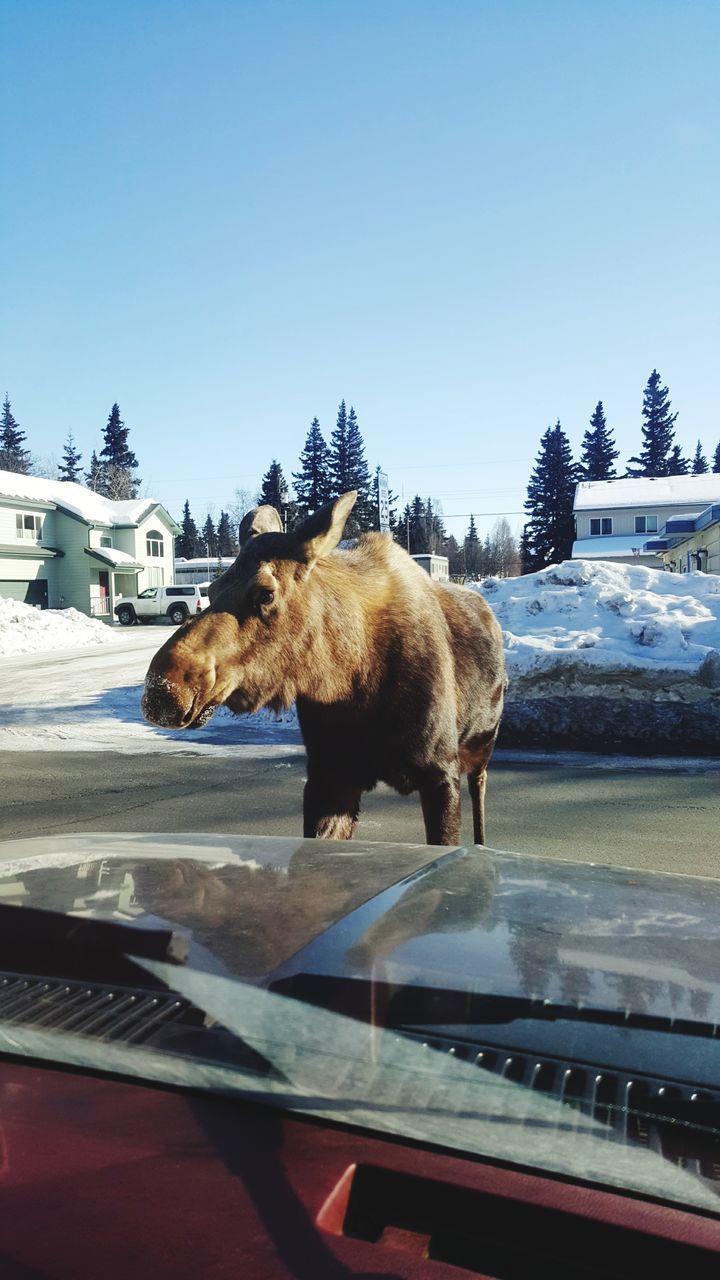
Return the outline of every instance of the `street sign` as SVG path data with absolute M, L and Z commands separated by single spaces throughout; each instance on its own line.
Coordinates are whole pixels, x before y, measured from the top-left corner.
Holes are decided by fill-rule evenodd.
M 389 499 L 388 478 L 386 473 L 378 472 L 378 502 L 379 528 L 381 532 L 390 532 L 389 511 Z

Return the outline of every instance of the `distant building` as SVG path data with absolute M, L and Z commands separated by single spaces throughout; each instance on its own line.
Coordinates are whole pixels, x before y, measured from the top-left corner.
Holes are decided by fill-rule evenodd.
M 236 557 L 204 557 L 187 559 L 182 557 L 175 558 L 175 582 L 180 583 L 208 583 L 233 564 Z
M 656 478 L 631 478 L 602 481 L 584 481 L 577 485 L 574 506 L 576 522 L 576 538 L 571 556 L 581 559 L 600 559 L 629 564 L 640 562 L 650 567 L 663 568 L 663 559 L 658 549 L 652 548 L 652 535 L 658 535 L 669 520 L 676 516 L 699 516 L 707 507 L 720 502 L 720 473 L 708 473 L 703 475 Z
M 720 575 L 720 503 L 709 506 L 697 515 L 684 514 L 670 517 L 660 531 L 660 536 L 645 543 L 647 549 L 660 556 L 665 568 L 673 572 L 684 572 L 698 571 Z
M 417 562 L 421 568 L 425 570 L 433 580 L 440 581 L 449 581 L 449 562 L 448 557 L 430 554 L 414 554 L 411 558 Z
M 112 502 L 79 484 L 0 471 L 0 595 L 43 608 L 74 608 L 83 613 L 111 622 L 115 603 L 121 596 L 134 595 L 144 588 L 173 582 L 174 538 L 182 531 L 163 506 L 149 498 Z

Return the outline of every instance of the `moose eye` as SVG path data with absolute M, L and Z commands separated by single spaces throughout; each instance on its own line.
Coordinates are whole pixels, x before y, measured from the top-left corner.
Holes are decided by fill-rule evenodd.
M 274 591 L 262 587 L 257 589 L 254 595 L 254 603 L 256 612 L 263 620 L 267 620 L 271 612 L 271 607 L 274 603 L 275 595 Z

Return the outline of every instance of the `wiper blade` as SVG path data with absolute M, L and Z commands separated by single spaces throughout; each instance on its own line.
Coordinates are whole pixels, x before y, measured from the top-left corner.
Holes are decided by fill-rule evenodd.
M 103 964 L 128 957 L 146 959 L 175 964 L 185 964 L 188 956 L 188 938 L 181 933 L 170 929 L 137 927 L 118 921 L 75 916 L 44 909 L 0 903 L 0 968 L 17 969 L 30 957 L 33 972 L 59 973 L 66 963 L 75 968 L 80 964 Z
M 581 1022 L 720 1039 L 720 1027 L 712 1022 L 676 1018 L 621 1009 L 558 1003 L 538 997 L 504 995 L 430 986 L 373 981 L 363 978 L 340 978 L 301 972 L 271 983 L 270 990 L 323 1008 L 396 1030 L 418 1030 L 445 1025 L 460 1026 L 506 1024 L 517 1020 Z

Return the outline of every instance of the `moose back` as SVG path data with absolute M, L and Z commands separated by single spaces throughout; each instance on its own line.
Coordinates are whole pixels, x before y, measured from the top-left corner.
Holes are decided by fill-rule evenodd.
M 295 704 L 308 758 L 303 810 L 305 836 L 350 839 L 357 823 L 362 793 L 382 781 L 404 794 L 418 790 L 429 844 L 457 844 L 460 839 L 460 777 L 468 774 L 476 844 L 485 842 L 484 803 L 486 773 L 502 714 L 505 683 L 501 631 L 483 597 L 460 586 L 435 584 L 387 534 L 364 534 L 352 550 L 336 549 L 357 496 L 353 491 L 328 504 L 286 535 L 274 508 L 261 506 L 247 515 L 240 529 L 241 548 L 235 563 L 211 585 L 209 609 L 180 628 L 155 655 L 146 678 L 142 709 L 149 722 L 167 728 L 192 728 L 204 724 L 221 704 L 240 714 Z

